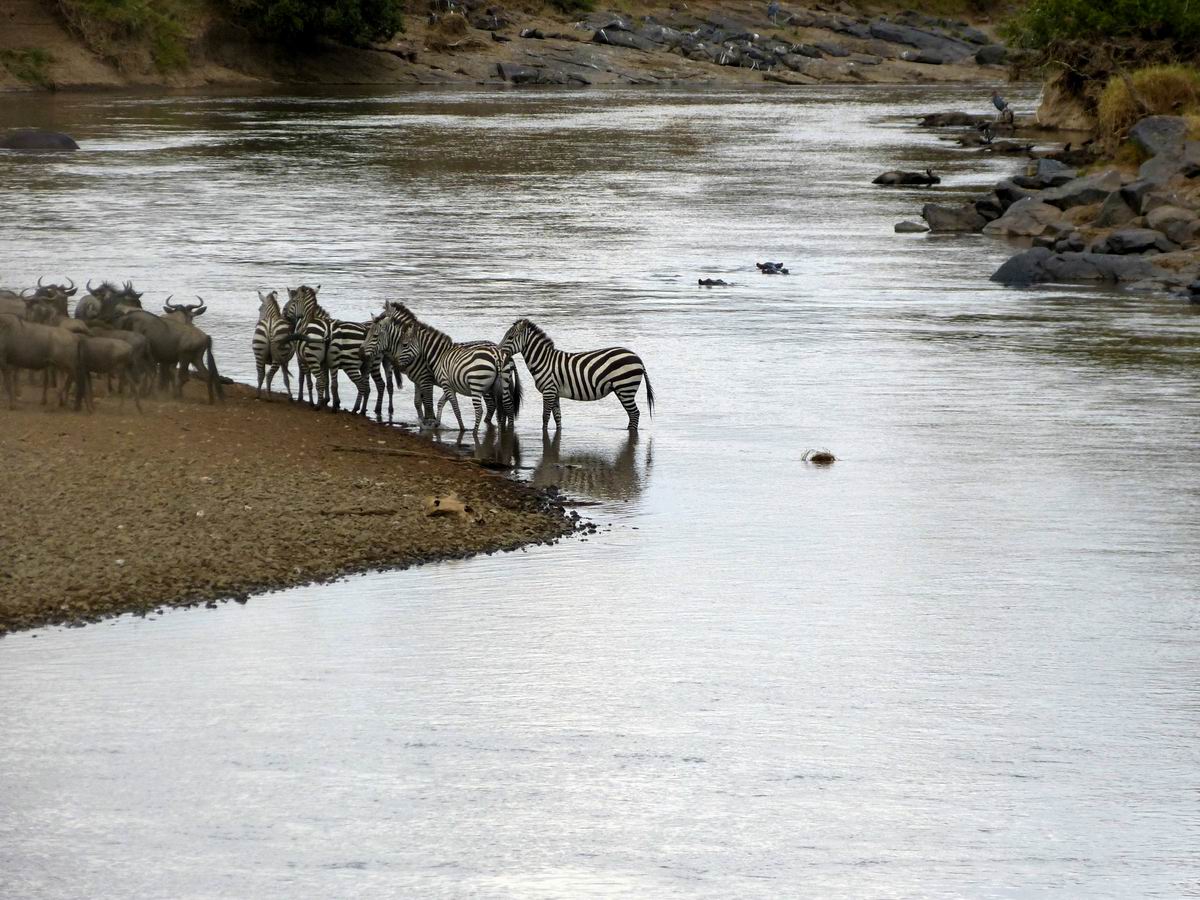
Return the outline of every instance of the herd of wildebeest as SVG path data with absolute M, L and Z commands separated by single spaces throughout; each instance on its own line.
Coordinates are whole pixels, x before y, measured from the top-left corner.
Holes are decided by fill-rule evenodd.
M 68 302 L 79 290 L 71 278 L 67 284 L 44 284 L 40 278 L 36 287 L 17 292 L 0 289 L 0 372 L 11 409 L 15 404 L 21 370 L 42 374 L 42 404 L 46 403 L 51 385 L 57 388 L 60 406 L 73 394 L 75 409 L 92 405 L 92 374 L 106 375 L 111 390 L 114 378 L 123 404 L 127 393 L 141 410 L 140 399 L 157 387 L 180 395 L 191 367 L 206 381 L 210 403 L 222 396 L 222 383 L 213 358 L 211 337 L 192 322 L 207 309 L 202 299 L 198 304 L 174 304 L 168 296 L 161 315 L 142 309 L 141 294 L 128 281 L 121 287 L 106 281 L 88 290 L 77 302 L 72 316 Z

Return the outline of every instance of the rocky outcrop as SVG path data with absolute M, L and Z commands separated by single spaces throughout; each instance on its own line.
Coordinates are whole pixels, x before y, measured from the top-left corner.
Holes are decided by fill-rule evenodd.
M 1122 255 L 1141 254 L 1151 251 L 1166 252 L 1179 248 L 1159 231 L 1149 228 L 1126 228 L 1115 231 L 1102 241 L 1097 242 L 1093 249 L 1094 253 Z
M 973 203 L 967 203 L 959 206 L 949 206 L 934 204 L 927 204 L 922 208 L 921 215 L 932 232 L 980 232 L 987 221 L 979 212 Z
M 1017 202 L 1008 208 L 1002 216 L 986 224 L 983 228 L 983 233 L 1011 236 L 1035 237 L 1042 234 L 1048 229 L 1062 221 L 1064 213 L 1060 209 L 1031 197 Z
M 1114 169 L 1106 172 L 1074 179 L 1059 187 L 1045 191 L 1040 196 L 1042 202 L 1056 206 L 1064 210 L 1074 207 L 1104 202 L 1112 192 L 1120 190 L 1122 183 L 1120 173 Z
M 1056 252 L 1044 247 L 1035 247 L 1017 254 L 1007 261 L 991 276 L 991 281 L 1014 286 L 1053 282 L 1060 283 L 1085 282 L 1136 282 L 1152 277 L 1156 270 L 1150 261 L 1143 258 L 1090 253 Z

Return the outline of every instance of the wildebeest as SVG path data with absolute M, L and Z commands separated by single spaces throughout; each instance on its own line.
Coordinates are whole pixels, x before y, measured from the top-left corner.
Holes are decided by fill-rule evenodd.
M 124 404 L 126 387 L 130 385 L 136 408 L 141 412 L 139 393 L 137 381 L 138 368 L 133 348 L 130 344 L 122 340 L 105 337 L 84 337 L 82 341 L 83 355 L 83 363 L 88 373 L 106 374 L 110 379 L 114 375 L 118 375 L 118 389 L 121 397 L 120 406 Z M 93 405 L 90 379 L 85 395 L 90 409 Z M 69 390 L 73 376 L 68 376 L 68 382 L 64 389 Z
M 132 348 L 132 373 L 137 381 L 141 382 L 141 393 L 144 397 L 153 388 L 153 379 L 156 369 L 156 363 L 151 351 L 149 342 L 145 336 L 136 332 L 120 329 L 98 321 L 94 321 L 88 324 L 94 336 L 107 338 L 124 342 Z M 108 383 L 111 391 L 111 375 Z
M 50 370 L 61 371 L 75 380 L 75 409 L 80 410 L 88 383 L 88 374 L 84 361 L 83 338 L 64 329 L 25 321 L 11 314 L 0 314 L 0 367 L 9 399 L 10 408 L 15 407 L 15 369 L 39 369 L 43 371 L 43 405 L 47 402 Z M 60 395 L 60 405 L 65 402 L 66 382 Z
M 158 316 L 141 309 L 127 310 L 111 321 L 116 327 L 142 334 L 149 343 L 151 354 L 160 367 L 160 383 L 169 380 L 172 367 L 178 366 L 175 388 L 176 396 L 181 396 L 189 365 L 194 365 L 206 378 L 210 403 L 223 396 L 223 388 L 220 382 L 212 352 L 212 338 L 191 323 L 191 318 L 204 312 L 205 305 L 180 306 L 169 304 L 169 298 L 164 307 L 166 315 Z
M 141 308 L 140 300 L 142 293 L 135 291 L 130 281 L 126 281 L 123 287 L 119 288 L 111 282 L 105 281 L 93 289 L 90 279 L 86 285 L 89 293 L 78 301 L 74 314 L 76 318 L 85 320 L 103 317 L 112 319 L 122 308 Z
M 68 317 L 64 310 L 65 304 L 60 304 L 45 296 L 36 295 L 24 298 L 25 308 L 25 318 L 29 321 L 52 326 L 60 327 L 77 334 L 85 335 L 89 333 L 89 327 L 85 322 Z
M 924 173 L 894 170 L 883 173 L 874 179 L 872 183 L 879 185 L 929 185 L 940 184 L 941 178 L 933 174 L 932 170 L 927 168 Z

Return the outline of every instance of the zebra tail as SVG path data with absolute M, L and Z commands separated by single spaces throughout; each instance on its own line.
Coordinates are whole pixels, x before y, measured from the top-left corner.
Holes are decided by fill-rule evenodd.
M 654 396 L 648 373 L 643 368 L 643 375 L 645 383 L 647 395 L 647 401 L 650 414 L 653 418 Z
M 514 419 L 518 416 L 523 395 L 522 387 L 518 372 L 515 366 L 513 366 L 512 373 L 512 394 L 511 399 Z
M 495 405 L 500 414 L 500 420 L 502 424 L 505 409 L 504 402 L 504 396 L 505 376 L 503 370 L 499 370 L 496 377 L 493 381 L 491 388 L 491 392 L 494 399 Z

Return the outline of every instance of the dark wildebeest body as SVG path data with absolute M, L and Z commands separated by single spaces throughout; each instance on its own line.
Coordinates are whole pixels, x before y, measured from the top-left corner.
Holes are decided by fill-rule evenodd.
M 3 374 L 11 409 L 15 404 L 15 368 L 38 369 L 43 370 L 43 405 L 47 402 L 50 370 L 61 371 L 73 377 L 76 388 L 75 409 L 80 409 L 88 383 L 88 376 L 84 361 L 82 338 L 63 329 L 24 321 L 14 315 L 0 315 L 0 370 Z M 66 382 L 60 396 L 60 405 L 65 402 Z
M 142 412 L 136 379 L 137 369 L 133 349 L 130 344 L 122 340 L 103 337 L 84 337 L 82 341 L 83 353 L 83 363 L 89 373 L 95 373 L 118 376 L 118 387 L 121 398 L 120 406 L 124 405 L 126 385 L 131 386 L 135 404 L 139 412 Z M 90 378 L 86 393 L 89 408 L 93 407 L 92 398 Z M 73 376 L 69 376 L 64 390 L 69 390 Z

